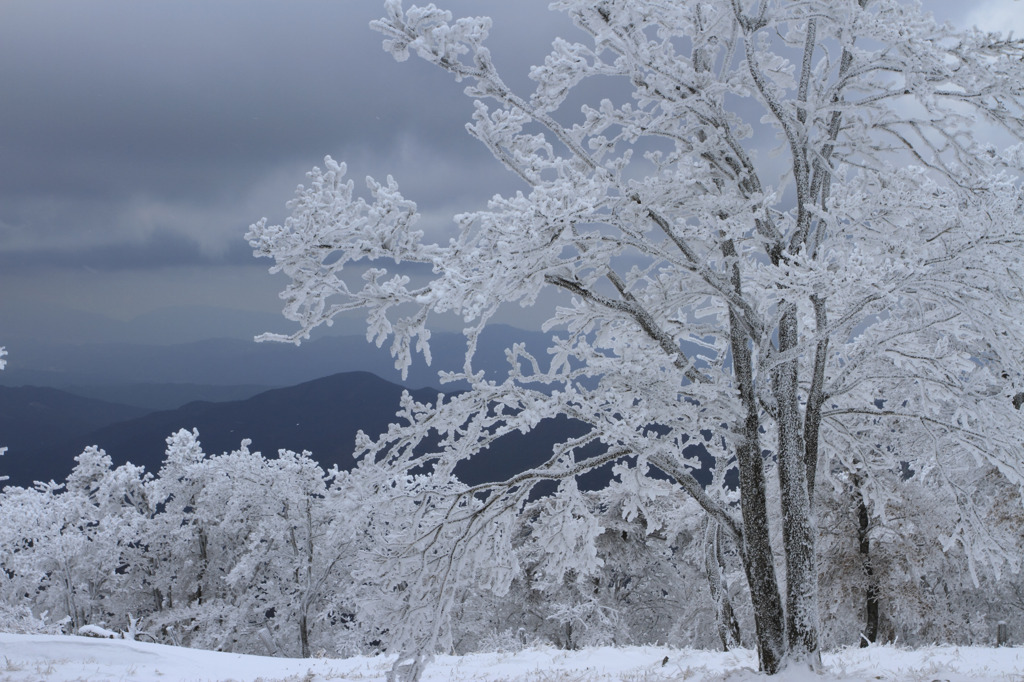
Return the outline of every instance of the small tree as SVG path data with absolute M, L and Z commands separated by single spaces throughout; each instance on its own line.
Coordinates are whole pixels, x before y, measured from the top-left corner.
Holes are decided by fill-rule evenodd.
M 144 555 L 154 598 L 152 623 L 181 632 L 186 644 L 258 652 L 265 651 L 257 633 L 265 629 L 285 652 L 309 657 L 317 647 L 331 645 L 323 627 L 345 595 L 339 584 L 343 571 L 349 571 L 355 554 L 353 544 L 356 492 L 335 485 L 336 472 L 326 473 L 306 454 L 281 450 L 273 460 L 248 449 L 248 440 L 232 452 L 207 457 L 199 444 L 197 431 L 181 430 L 167 438 L 167 455 L 158 476 L 147 485 L 154 508 Z
M 398 368 L 408 367 L 415 349 L 429 362 L 430 322 L 438 313 L 455 312 L 467 322 L 465 367 L 458 374 L 472 389 L 429 405 L 406 402 L 399 425 L 358 450 L 402 473 L 420 466 L 444 483 L 460 460 L 480 454 L 493 439 L 561 413 L 590 425 L 587 435 L 556 445 L 546 463 L 502 482 L 451 492 L 462 538 L 491 533 L 492 510 L 520 509 L 539 480 L 559 481 L 551 506 L 565 516 L 560 537 L 589 562 L 601 528 L 580 500 L 574 477 L 615 460 L 627 461 L 640 480 L 660 470 L 696 501 L 739 550 L 751 594 L 761 669 L 772 674 L 791 661 L 817 666 L 819 640 L 814 492 L 817 479 L 871 454 L 864 471 L 957 454 L 988 462 L 1017 485 L 1022 428 L 1011 401 L 1021 377 L 1024 299 L 1018 270 L 1024 251 L 1019 173 L 1024 163 L 1022 146 L 1001 151 L 983 139 L 1024 140 L 1024 42 L 937 24 L 914 3 L 895 0 L 679 0 L 559 0 L 551 6 L 568 13 L 590 39 L 587 44 L 557 40 L 545 62 L 530 72 L 538 87 L 528 98 L 515 93 L 502 81 L 484 44 L 491 22 L 388 0 L 385 17 L 373 24 L 397 60 L 414 53 L 465 81 L 475 108 L 469 130 L 523 183 L 523 192 L 492 198 L 487 210 L 455 216 L 460 235 L 447 244 L 433 244 L 416 228 L 417 212 L 390 177 L 384 185 L 368 179 L 369 200 L 356 197 L 344 165 L 327 158 L 298 192 L 284 227 L 257 222 L 246 235 L 258 256 L 271 257 L 292 282 L 283 293 L 286 317 L 301 324 L 294 336 L 262 336 L 297 342 L 344 310 L 366 309 L 368 339 L 390 343 Z M 543 329 L 556 330 L 546 362 L 513 345 L 507 380 L 488 382 L 472 366 L 477 337 L 501 305 L 532 305 L 551 291 L 562 303 Z M 572 88 L 595 76 L 626 82 L 633 101 L 601 100 L 571 112 Z M 386 260 L 427 264 L 435 275 L 420 286 L 377 265 Z M 702 488 L 694 474 L 704 466 L 720 484 L 729 468 L 738 472 L 738 497 L 723 485 Z M 685 444 L 697 433 L 710 433 L 711 465 L 687 455 Z M 769 516 L 765 453 L 778 473 L 779 516 Z M 757 154 L 770 131 L 778 139 L 778 156 Z M 436 647 L 438 630 L 426 628 L 420 647 Z M 589 443 L 600 443 L 604 454 L 587 458 L 579 453 Z M 780 593 L 774 550 L 782 557 L 786 581 Z M 342 275 L 362 268 L 362 286 Z M 779 546 L 772 548 L 772 524 L 781 529 Z M 473 508 L 467 495 L 487 501 Z
M 128 568 L 144 517 L 144 503 L 140 498 L 144 482 L 142 469 L 128 464 L 113 469 L 109 455 L 94 446 L 86 449 L 75 458 L 76 465 L 65 484 L 37 483 L 34 488 L 7 487 L 0 497 L 0 568 L 8 585 L 4 597 L 15 604 L 31 604 L 37 612 L 55 621 L 64 618 L 72 633 L 87 624 L 127 624 L 124 615 L 135 610 L 135 577 Z

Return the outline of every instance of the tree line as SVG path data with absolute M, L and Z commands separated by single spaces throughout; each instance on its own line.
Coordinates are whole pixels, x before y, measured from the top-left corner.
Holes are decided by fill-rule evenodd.
M 129 464 L 117 466 L 96 446 L 83 451 L 65 482 L 6 488 L 0 494 L 0 630 L 20 632 L 77 632 L 97 627 L 163 643 L 237 652 L 296 656 L 369 654 L 393 650 L 440 611 L 442 650 L 455 653 L 545 645 L 563 648 L 656 643 L 682 647 L 755 646 L 754 616 L 737 548 L 700 508 L 666 479 L 645 479 L 626 464 L 615 465 L 612 483 L 600 491 L 561 490 L 491 514 L 488 534 L 473 534 L 469 520 L 487 512 L 487 500 L 453 478 L 440 488 L 429 478 L 412 476 L 396 481 L 385 468 L 366 460 L 351 471 L 324 471 L 308 453 L 280 452 L 272 459 L 246 448 L 211 456 L 203 452 L 196 432 L 182 430 L 167 438 L 166 458 L 157 473 Z M 818 537 L 823 644 L 828 647 L 868 642 L 991 644 L 997 621 L 1007 622 L 1012 632 L 1024 632 L 1024 586 L 1019 575 L 1021 504 L 1018 492 L 992 470 L 961 471 L 960 485 L 985 521 L 985 539 L 968 546 L 952 540 L 947 529 L 965 521 L 929 474 L 906 475 L 897 467 L 888 476 L 885 495 L 871 498 L 853 477 L 818 489 L 822 534 Z

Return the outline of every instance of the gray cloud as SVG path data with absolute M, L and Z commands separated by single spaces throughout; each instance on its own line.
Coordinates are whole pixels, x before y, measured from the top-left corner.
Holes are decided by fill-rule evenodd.
M 217 254 L 205 253 L 199 243 L 185 235 L 169 230 L 157 230 L 135 241 L 121 241 L 109 244 L 93 245 L 75 249 L 63 248 L 58 244 L 48 249 L 33 249 L 0 252 L 0 267 L 9 275 L 31 276 L 39 268 L 59 268 L 82 269 L 94 272 L 114 272 L 124 270 L 149 270 L 159 268 L 194 266 L 250 265 L 252 260 L 252 250 L 240 240 L 234 245 Z
M 352 174 L 384 173 L 381 160 L 401 161 L 414 188 L 417 177 L 438 178 L 432 168 L 443 165 L 455 197 L 481 184 L 480 166 L 494 163 L 462 129 L 471 107 L 451 78 L 419 62 L 398 64 L 380 48 L 381 37 L 366 26 L 382 9 L 377 2 L 272 2 L 253 0 L 204 2 L 111 0 L 39 2 L 16 0 L 0 5 L 0 86 L 5 102 L 0 111 L 0 249 L 20 249 L 35 241 L 45 253 L 54 242 L 97 246 L 132 239 L 155 228 L 137 215 L 140 203 L 171 205 L 199 222 L 225 218 L 233 205 L 238 214 L 215 231 L 227 240 L 236 223 L 278 213 L 305 170 L 328 154 L 369 161 Z M 524 33 L 506 27 L 508 43 L 495 54 L 508 53 L 515 69 L 525 74 L 525 50 L 513 49 Z M 510 28 L 543 9 L 541 2 L 516 2 L 516 11 L 503 10 Z M 420 200 L 428 204 L 441 202 L 442 189 L 429 179 Z M 551 38 L 542 31 L 525 32 L 532 47 L 541 48 Z M 508 3 L 461 2 L 464 8 L 499 10 Z M 252 187 L 281 190 L 253 202 Z M 287 186 L 281 176 L 283 167 L 291 172 Z M 182 224 L 162 226 L 190 233 Z
M 176 267 L 182 274 L 181 292 L 197 292 L 199 280 L 229 288 L 241 307 L 276 310 L 280 304 L 261 285 L 232 287 L 239 269 L 264 278 L 267 262 L 253 259 L 242 237 L 249 223 L 265 215 L 274 222 L 285 219 L 284 205 L 307 170 L 328 154 L 348 162 L 352 177 L 395 175 L 406 194 L 419 203 L 428 229 L 443 233 L 455 212 L 479 207 L 491 194 L 520 188 L 464 129 L 473 106 L 450 76 L 414 58 L 400 65 L 381 49 L 381 36 L 367 27 L 382 11 L 383 3 L 373 0 L 4 0 L 0 5 L 0 276 L 4 289 L 0 307 L 23 305 L 34 291 L 101 301 L 130 276 L 140 310 L 163 303 Z M 563 15 L 547 11 L 548 0 L 438 0 L 457 15 L 484 14 L 495 17 L 490 48 L 509 85 L 529 93 L 528 66 L 541 61 L 554 35 L 580 38 Z M 967 21 L 967 9 L 952 0 L 925 2 L 925 6 L 955 21 Z M 1010 0 L 971 4 L 971 17 L 1003 16 Z M 161 272 L 146 285 L 146 270 Z M 219 267 L 232 276 L 212 274 Z
M 79 178 L 90 195 L 106 182 L 113 192 L 128 177 L 149 184 L 202 190 L 227 167 L 275 162 L 278 158 L 323 152 L 325 146 L 388 148 L 400 131 L 456 149 L 472 144 L 461 128 L 469 103 L 459 96 L 462 86 L 417 60 L 399 65 L 380 49 L 380 36 L 366 26 L 381 9 L 373 2 L 260 2 L 255 0 L 203 2 L 22 2 L 15 0 L 0 7 L 0 62 L 5 104 L 0 113 L 4 148 L 27 164 L 4 164 L 2 183 L 9 188 L 22 178 L 35 184 L 47 177 Z M 542 6 L 541 2 L 517 2 L 516 17 Z M 88 160 L 108 164 L 94 170 Z

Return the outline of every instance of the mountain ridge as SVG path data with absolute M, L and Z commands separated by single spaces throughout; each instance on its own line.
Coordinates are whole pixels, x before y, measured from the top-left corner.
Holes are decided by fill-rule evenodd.
M 460 333 L 436 332 L 431 339 L 433 362 L 429 367 L 417 356 L 404 379 L 397 369 L 387 347 L 378 348 L 362 335 L 321 336 L 296 346 L 292 344 L 221 338 L 170 345 L 136 344 L 56 343 L 49 341 L 4 341 L 9 353 L 7 367 L 0 375 L 0 386 L 36 385 L 62 389 L 134 384 L 256 385 L 272 388 L 288 386 L 347 371 L 367 370 L 389 381 L 411 387 L 438 385 L 438 371 L 461 370 L 466 340 Z M 533 352 L 541 354 L 546 350 L 551 335 L 500 325 L 484 331 L 478 347 L 475 363 L 493 378 L 502 378 L 507 372 L 505 349 L 513 340 L 524 342 Z M 463 386 L 445 386 L 454 391 Z
M 243 400 L 221 402 L 193 401 L 173 410 L 161 410 L 114 422 L 118 410 L 131 415 L 138 409 L 100 403 L 99 428 L 61 435 L 55 427 L 51 437 L 34 443 L 21 436 L 16 447 L 0 463 L 0 473 L 11 477 L 6 485 L 27 486 L 38 480 L 63 480 L 74 466 L 74 457 L 93 444 L 108 452 L 115 466 L 130 462 L 155 473 L 164 461 L 167 437 L 182 429 L 197 429 L 204 452 L 211 456 L 239 448 L 243 440 L 250 441 L 249 449 L 275 458 L 279 450 L 308 451 L 325 470 L 335 466 L 346 471 L 354 466 L 355 435 L 361 430 L 372 438 L 382 434 L 396 419 L 404 390 L 419 402 L 435 402 L 442 393 L 435 388 L 408 389 L 365 371 L 340 373 L 287 387 L 268 390 Z M 541 420 L 529 433 L 512 432 L 492 443 L 485 451 L 460 463 L 454 473 L 468 485 L 504 480 L 549 458 L 553 444 L 586 434 L 588 426 L 560 415 Z M 608 464 L 580 478 L 582 488 L 599 487 L 611 476 Z M 605 447 L 595 441 L 576 454 L 580 459 L 600 455 Z M 687 447 L 688 455 L 707 456 L 697 442 Z M 85 400 L 65 393 L 72 404 L 82 406 Z M 0 388 L 0 397 L 21 390 Z M 49 396 L 61 393 L 54 389 L 39 389 Z M 705 471 L 695 474 L 703 483 L 709 474 Z
M 252 441 L 252 448 L 273 457 L 281 449 L 312 451 L 326 468 L 334 464 L 348 465 L 342 458 L 346 442 L 354 444 L 355 433 L 360 429 L 376 434 L 382 432 L 394 418 L 403 388 L 365 371 L 336 374 L 287 387 L 268 390 L 243 400 L 222 402 L 193 401 L 172 410 L 155 411 L 99 426 L 94 429 L 12 450 L 9 461 L 3 462 L 12 485 L 24 485 L 47 478 L 62 480 L 74 465 L 73 458 L 88 446 L 95 445 L 105 450 L 116 466 L 129 462 L 155 472 L 163 461 L 166 438 L 181 429 L 198 429 L 205 453 L 216 454 L 237 449 L 244 438 Z M 434 388 L 410 391 L 418 400 L 433 400 L 438 393 Z
M 362 431 L 373 437 L 385 432 L 397 415 L 403 390 L 421 402 L 434 402 L 441 392 L 434 388 L 407 389 L 366 371 L 339 373 L 293 386 L 268 390 L 244 400 L 216 403 L 195 400 L 174 410 L 152 412 L 84 432 L 16 448 L 1 462 L 4 474 L 11 476 L 6 485 L 30 486 L 34 480 L 63 480 L 74 466 L 74 457 L 93 444 L 105 450 L 116 466 L 129 462 L 155 472 L 164 460 L 166 438 L 181 429 L 197 429 L 205 453 L 212 455 L 237 449 L 243 439 L 251 441 L 250 449 L 274 458 L 279 450 L 309 451 L 325 469 L 335 466 L 347 470 L 356 464 L 353 456 L 356 433 Z M 554 441 L 583 434 L 584 426 L 561 417 L 545 421 L 531 434 L 512 434 L 489 447 L 487 454 L 460 465 L 458 476 L 473 483 L 504 478 L 544 461 Z

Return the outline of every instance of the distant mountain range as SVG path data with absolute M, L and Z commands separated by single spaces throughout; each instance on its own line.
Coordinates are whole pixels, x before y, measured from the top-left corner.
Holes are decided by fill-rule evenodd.
M 70 469 L 75 455 L 82 451 L 67 451 L 68 442 L 83 434 L 114 424 L 132 420 L 145 415 L 145 409 L 86 398 L 50 388 L 32 387 L 0 387 L 0 446 L 8 447 L 8 453 L 0 459 L 0 475 L 11 475 L 10 484 L 25 485 L 36 479 L 62 478 Z
M 134 384 L 115 384 L 109 385 L 67 386 L 65 390 L 69 393 L 106 402 L 136 407 L 148 412 L 175 409 L 188 403 L 197 401 L 214 402 L 222 402 L 246 399 L 270 389 L 268 385 L 213 385 L 190 383 L 136 383 Z
M 238 448 L 243 437 L 252 440 L 250 448 L 274 457 L 279 449 L 309 450 L 323 467 L 351 468 L 355 463 L 352 455 L 356 433 L 360 430 L 374 436 L 384 432 L 395 417 L 403 388 L 367 372 L 350 372 L 326 377 L 287 388 L 269 390 L 245 400 L 217 403 L 196 401 L 173 410 L 139 414 L 140 409 L 83 398 L 52 389 L 0 387 L 0 407 L 3 411 L 2 433 L 11 450 L 0 462 L 0 472 L 11 477 L 6 485 L 29 485 L 35 480 L 63 480 L 74 466 L 74 458 L 88 445 L 102 446 L 117 466 L 128 461 L 156 472 L 164 458 L 165 438 L 181 428 L 198 429 L 205 453 L 217 454 Z M 584 433 L 584 425 L 560 418 L 548 420 L 529 435 L 514 434 L 501 440 L 485 454 L 461 465 L 456 474 L 468 482 L 502 479 L 543 461 L 555 441 Z M 421 389 L 410 392 L 418 401 L 436 400 L 437 390 Z
M 8 367 L 0 373 L 0 445 L 10 449 L 0 461 L 0 475 L 10 475 L 9 485 L 30 485 L 33 480 L 63 480 L 74 464 L 73 458 L 89 445 L 104 447 L 117 465 L 129 461 L 155 471 L 163 461 L 166 437 L 182 428 L 198 428 L 205 452 L 215 454 L 236 449 L 244 437 L 252 440 L 251 448 L 273 457 L 279 449 L 309 450 L 323 466 L 352 467 L 352 449 L 358 429 L 377 436 L 394 420 L 404 385 L 420 400 L 433 401 L 441 389 L 450 394 L 465 387 L 455 383 L 439 387 L 437 371 L 461 369 L 466 341 L 460 333 L 435 333 L 431 339 L 433 364 L 428 368 L 418 356 L 404 382 L 386 347 L 380 350 L 360 336 L 328 336 L 295 345 L 234 339 L 219 339 L 167 345 L 43 342 L 10 337 Z M 554 442 L 586 432 L 582 424 L 562 418 L 546 420 L 533 433 L 506 436 L 486 454 L 462 464 L 456 473 L 466 481 L 500 480 L 544 460 Z M 496 381 L 507 376 L 506 347 L 520 341 L 544 363 L 550 335 L 493 324 L 481 336 L 474 365 Z M 594 475 L 594 481 L 607 478 L 607 471 Z
M 461 370 L 466 340 L 458 333 L 435 333 L 431 340 L 433 363 L 428 367 L 418 355 L 404 380 L 386 346 L 381 349 L 367 342 L 364 336 L 327 336 L 305 342 L 300 346 L 280 343 L 255 343 L 251 340 L 215 339 L 174 345 L 118 344 L 79 344 L 49 341 L 3 341 L 9 352 L 7 368 L 0 373 L 0 386 L 49 386 L 93 398 L 130 404 L 149 409 L 168 409 L 192 400 L 218 400 L 246 398 L 268 388 L 290 386 L 333 374 L 352 371 L 368 371 L 387 380 L 414 388 L 439 385 L 438 370 Z M 543 355 L 551 336 L 497 325 L 483 333 L 474 364 L 498 380 L 507 374 L 505 348 L 515 341 L 525 342 L 528 348 Z M 445 386 L 445 390 L 456 390 L 459 386 Z
M 459 333 L 435 333 L 432 339 L 432 367 L 417 356 L 404 382 L 387 349 L 368 343 L 364 336 L 324 336 L 296 345 L 227 338 L 164 345 L 129 343 L 69 343 L 65 334 L 43 341 L 11 335 L 3 339 L 9 353 L 7 368 L 0 373 L 0 443 L 10 450 L 0 461 L 0 475 L 10 475 L 9 485 L 28 485 L 35 480 L 62 480 L 74 465 L 73 459 L 87 444 L 103 447 L 118 464 L 128 460 L 154 470 L 163 459 L 166 437 L 181 428 L 198 428 L 205 451 L 213 454 L 236 449 L 243 438 L 253 439 L 252 448 L 273 456 L 280 448 L 311 451 L 323 465 L 349 467 L 355 435 L 359 428 L 376 436 L 393 420 L 403 386 L 410 387 L 420 400 L 435 400 L 439 387 L 437 371 L 461 369 L 466 340 Z M 506 347 L 516 340 L 543 354 L 549 336 L 497 325 L 483 333 L 475 364 L 497 380 L 507 374 Z M 495 451 L 519 451 L 542 437 L 550 440 L 565 429 L 561 419 L 526 440 L 511 438 Z M 493 473 L 511 472 L 519 466 L 502 460 Z M 476 461 L 459 472 L 469 477 L 480 464 Z M 460 385 L 445 385 L 445 392 L 459 391 Z

